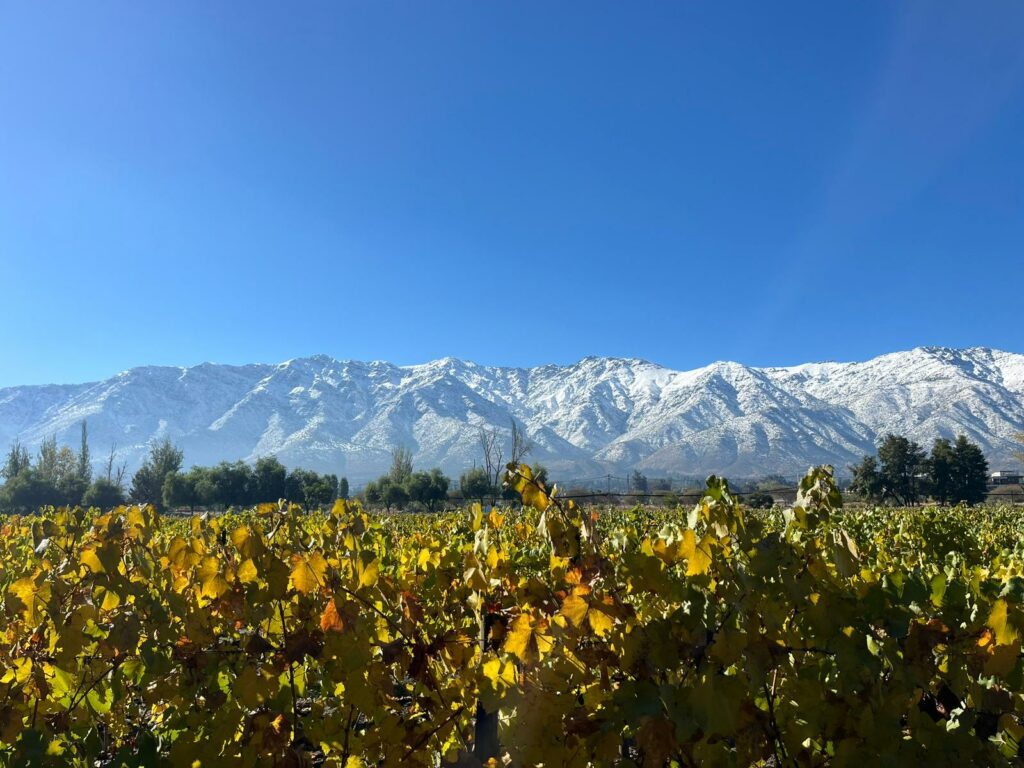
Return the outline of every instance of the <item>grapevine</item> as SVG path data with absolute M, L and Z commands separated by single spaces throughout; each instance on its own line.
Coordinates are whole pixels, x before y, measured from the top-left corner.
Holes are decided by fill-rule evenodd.
M 1010 507 L 846 511 L 828 468 L 816 468 L 802 481 L 796 504 L 784 513 L 746 511 L 723 479 L 709 478 L 704 498 L 691 510 L 601 510 L 582 507 L 544 487 L 525 465 L 509 465 L 506 481 L 523 498 L 522 508 L 471 508 L 437 515 L 370 515 L 356 502 L 338 501 L 329 514 L 313 514 L 283 502 L 218 517 L 164 518 L 149 506 L 106 511 L 61 508 L 4 520 L 0 532 L 0 763 L 6 765 L 327 766 L 608 766 L 1012 765 L 1024 740 L 1024 553 L 1021 512 Z

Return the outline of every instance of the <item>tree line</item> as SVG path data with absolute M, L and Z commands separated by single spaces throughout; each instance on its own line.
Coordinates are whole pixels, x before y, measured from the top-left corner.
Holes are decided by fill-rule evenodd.
M 917 504 L 927 497 L 941 504 L 981 503 L 987 495 L 988 463 L 981 448 L 961 434 L 952 442 L 944 437 L 936 439 L 929 453 L 919 444 L 903 436 L 890 433 L 883 438 L 876 455 L 867 455 L 857 464 L 850 467 L 853 477 L 849 488 L 868 501 L 906 506 Z
M 0 510 L 29 511 L 48 506 L 77 506 L 109 508 L 126 503 L 153 503 L 158 509 L 179 508 L 247 506 L 286 499 L 301 503 L 308 508 L 327 506 L 337 498 L 349 498 L 348 478 L 297 468 L 289 470 L 274 457 L 259 458 L 253 466 L 242 461 L 224 462 L 212 467 L 197 466 L 182 472 L 183 452 L 167 439 L 153 445 L 143 464 L 126 483 L 125 464 L 115 465 L 116 450 L 112 447 L 103 472 L 94 476 L 89 445 L 87 423 L 82 421 L 80 448 L 76 451 L 68 446 L 58 446 L 55 436 L 45 439 L 34 458 L 18 440 L 11 447 L 0 470 L 4 482 L 0 489 Z
M 244 461 L 222 462 L 212 467 L 194 466 L 186 472 L 181 472 L 182 452 L 168 442 L 155 447 L 150 456 L 134 477 L 131 494 L 133 498 L 159 498 L 164 508 L 213 508 L 246 507 L 264 503 L 275 503 L 282 499 L 298 502 L 308 509 L 328 506 L 338 498 L 349 498 L 349 484 L 347 478 L 300 468 L 289 470 L 275 457 L 260 457 L 252 466 Z
M 72 506 L 81 504 L 86 506 L 109 507 L 125 502 L 124 482 L 125 465 L 115 465 L 116 449 L 112 447 L 105 465 L 105 471 L 94 475 L 88 437 L 87 422 L 81 423 L 81 440 L 78 452 L 68 446 L 58 446 L 55 435 L 44 440 L 34 458 L 17 439 L 9 449 L 0 472 L 4 482 L 0 489 L 0 509 L 31 510 L 46 506 Z

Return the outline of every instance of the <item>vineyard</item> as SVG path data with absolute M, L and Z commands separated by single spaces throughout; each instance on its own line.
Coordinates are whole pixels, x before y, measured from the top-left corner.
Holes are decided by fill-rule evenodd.
M 694 509 L 590 510 L 548 492 L 524 466 L 509 465 L 508 481 L 522 496 L 524 507 L 431 515 L 367 514 L 355 503 L 338 502 L 328 515 L 282 504 L 209 518 L 163 519 L 150 506 L 97 511 L 59 509 L 3 520 L 0 541 L 0 765 L 167 766 L 738 766 L 1013 765 L 1024 752 L 1024 550 L 1021 511 L 1010 507 L 845 510 L 827 467 L 812 471 L 802 482 L 795 506 L 787 511 L 748 511 L 716 477 Z

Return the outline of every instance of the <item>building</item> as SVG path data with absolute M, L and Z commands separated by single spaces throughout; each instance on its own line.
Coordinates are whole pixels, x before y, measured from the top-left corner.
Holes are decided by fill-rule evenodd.
M 1022 484 L 1022 476 L 1021 472 L 1010 470 L 999 470 L 990 473 L 989 478 L 990 485 L 999 485 Z

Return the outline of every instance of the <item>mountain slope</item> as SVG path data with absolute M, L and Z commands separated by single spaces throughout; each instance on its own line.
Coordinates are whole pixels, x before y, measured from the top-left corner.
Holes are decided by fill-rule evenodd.
M 1024 429 L 1024 356 L 990 349 L 917 348 L 856 363 L 815 363 L 786 368 L 755 368 L 723 361 L 692 371 L 674 371 L 642 360 L 590 357 L 568 366 L 545 366 L 528 369 L 483 366 L 451 358 L 403 368 L 384 362 L 339 361 L 324 355 L 293 360 L 278 365 L 143 367 L 91 384 L 0 388 L 0 447 L 18 439 L 33 449 L 48 434 L 75 445 L 81 420 L 87 418 L 94 457 L 114 446 L 131 471 L 139 465 L 153 440 L 168 437 L 184 449 L 188 465 L 276 454 L 286 464 L 345 474 L 358 483 L 385 470 L 392 445 L 412 446 L 417 466 L 439 466 L 455 474 L 479 460 L 478 435 L 480 427 L 507 429 L 512 418 L 524 427 L 535 447 L 532 456 L 566 478 L 639 468 L 657 475 L 720 472 L 735 476 L 800 473 L 813 463 L 830 462 L 842 469 L 873 448 L 879 436 L 891 430 L 925 443 L 964 432 L 983 447 L 993 465 L 1010 465 L 1011 435 Z

